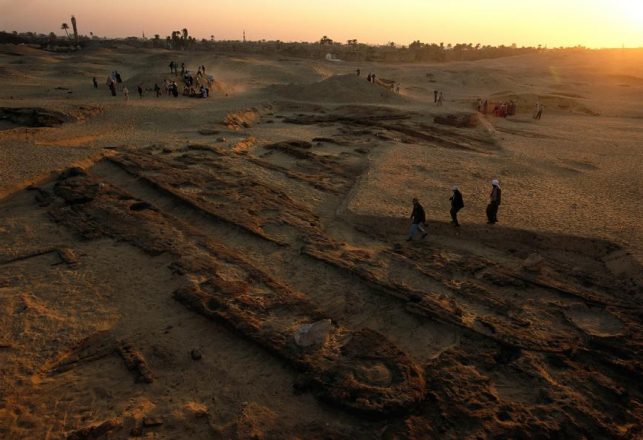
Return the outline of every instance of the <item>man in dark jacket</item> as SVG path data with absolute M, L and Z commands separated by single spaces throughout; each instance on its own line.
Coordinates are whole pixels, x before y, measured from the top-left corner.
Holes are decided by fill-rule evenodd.
M 411 216 L 412 223 L 407 241 L 411 241 L 419 229 L 423 233 L 422 237 L 423 239 L 429 234 L 423 229 L 422 225 L 426 223 L 426 217 L 425 212 L 422 206 L 419 202 L 417 198 L 413 198 L 413 208 Z
M 457 215 L 458 211 L 464 207 L 463 199 L 462 195 L 457 186 L 453 186 L 453 193 L 450 199 L 451 203 L 450 216 L 451 214 L 452 222 L 456 228 L 460 226 L 458 222 Z
M 488 219 L 488 224 L 495 224 L 497 221 L 497 214 L 499 206 L 501 203 L 501 190 L 498 180 L 494 179 L 492 182 L 492 190 L 490 194 L 490 201 L 487 207 L 486 212 Z

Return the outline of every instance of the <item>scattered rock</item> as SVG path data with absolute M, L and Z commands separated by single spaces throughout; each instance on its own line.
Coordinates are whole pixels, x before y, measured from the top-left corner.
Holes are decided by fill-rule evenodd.
M 97 425 L 94 425 L 74 431 L 67 436 L 67 440 L 92 440 L 107 436 L 107 435 L 113 431 L 121 429 L 122 425 L 122 421 L 115 419 L 108 420 Z
M 327 340 L 332 324 L 331 319 L 323 319 L 325 320 L 318 321 L 314 323 L 301 325 L 294 335 L 295 342 L 302 347 L 307 347 L 313 345 L 323 345 Z
M 256 140 L 256 138 L 252 136 L 249 137 L 244 139 L 236 143 L 232 148 L 233 151 L 237 153 L 241 153 L 243 154 L 247 153 L 250 148 L 255 144 Z
M 143 418 L 143 426 L 146 427 L 153 427 L 162 425 L 164 422 L 163 418 L 159 416 L 154 417 L 150 416 L 147 416 Z
M 54 185 L 54 193 L 65 200 L 70 205 L 89 203 L 98 193 L 100 189 L 100 185 L 96 182 L 88 186 L 86 180 L 83 170 L 77 171 L 84 174 L 74 174 L 76 169 L 71 169 L 60 175 L 62 176 L 68 173 L 72 173 L 70 178 L 62 177 L 63 180 L 61 180 Z
M 198 402 L 189 402 L 184 405 L 183 409 L 186 414 L 191 416 L 196 419 L 204 418 L 208 416 L 208 408 L 205 404 Z
M 117 342 L 110 331 L 102 331 L 94 334 L 82 340 L 70 351 L 66 353 L 50 365 L 48 369 L 49 374 L 54 375 L 67 371 L 83 363 L 99 359 L 112 354 L 116 349 Z
M 136 381 L 139 382 L 152 383 L 154 380 L 154 376 L 152 372 L 149 368 L 142 354 L 138 351 L 129 343 L 125 341 L 120 341 L 117 348 L 118 352 L 123 359 L 127 368 L 136 375 Z
M 144 202 L 137 202 L 130 205 L 130 210 L 134 211 L 153 210 L 157 210 L 150 203 Z
M 534 272 L 540 272 L 544 268 L 545 262 L 543 257 L 537 253 L 533 253 L 529 255 L 529 256 L 522 264 L 523 269 L 527 271 Z
M 434 118 L 434 122 L 439 124 L 451 126 L 459 128 L 476 128 L 479 124 L 479 119 L 477 113 L 462 113 L 458 114 L 453 114 L 439 115 Z
M 197 349 L 193 349 L 190 353 L 192 359 L 196 361 L 202 359 L 202 353 Z
M 81 168 L 79 167 L 71 167 L 62 172 L 58 177 L 58 180 L 62 180 L 67 179 L 72 177 L 85 176 L 88 174 Z
M 66 264 L 71 267 L 76 267 L 78 264 L 78 257 L 76 253 L 73 249 L 64 247 L 66 248 L 58 248 L 57 253 L 62 262 Z
M 265 145 L 264 148 L 268 150 L 277 150 L 299 159 L 309 159 L 312 157 L 314 157 L 313 154 L 305 150 L 309 150 L 312 148 L 312 144 L 310 142 L 297 140 L 287 141 L 279 142 L 272 144 Z
M 201 129 L 197 131 L 202 135 L 215 135 L 220 134 L 220 130 L 212 129 Z
M 135 437 L 142 437 L 143 435 L 143 428 L 142 424 L 137 423 L 130 431 L 130 436 Z
M 17 125 L 25 127 L 52 127 L 60 125 L 73 119 L 69 115 L 59 111 L 47 110 L 43 108 L 22 108 L 0 107 L 0 120 L 5 120 Z
M 46 207 L 50 205 L 53 199 L 51 193 L 45 190 L 38 188 L 35 197 L 36 202 L 37 202 L 40 207 Z
M 231 129 L 237 130 L 242 127 L 246 128 L 250 128 L 252 123 L 259 119 L 260 116 L 258 108 L 251 108 L 235 112 L 228 113 L 225 117 L 223 122 L 225 126 Z

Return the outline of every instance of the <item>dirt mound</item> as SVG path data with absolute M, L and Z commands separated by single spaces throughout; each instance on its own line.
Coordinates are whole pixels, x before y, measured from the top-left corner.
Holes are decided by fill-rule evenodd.
M 19 126 L 34 127 L 51 127 L 63 124 L 65 122 L 71 121 L 69 115 L 58 111 L 47 110 L 43 108 L 32 108 L 28 107 L 22 108 L 2 107 L 0 110 L 0 119 Z
M 404 102 L 403 98 L 384 87 L 376 84 L 369 83 L 363 78 L 351 74 L 349 75 L 336 75 L 313 84 L 291 84 L 283 86 L 270 86 L 270 91 L 283 98 L 305 101 L 326 102 L 353 102 L 376 103 L 387 103 Z
M 258 109 L 254 107 L 247 109 L 228 113 L 225 117 L 223 123 L 228 128 L 237 130 L 243 127 L 248 128 L 260 117 L 260 113 Z
M 5 122 L 8 127 L 55 127 L 67 122 L 74 122 L 83 121 L 103 111 L 101 107 L 91 106 L 81 106 L 72 110 L 65 112 L 37 107 L 0 107 L 0 121 Z
M 528 93 L 518 94 L 506 91 L 497 93 L 491 95 L 490 100 L 490 110 L 494 109 L 492 104 L 513 101 L 516 105 L 517 109 L 517 113 L 532 113 L 537 103 L 545 105 L 545 112 L 550 111 L 559 111 L 597 116 L 601 114 L 586 105 L 579 99 L 572 98 L 565 94 L 545 94 L 541 95 Z
M 439 115 L 434 118 L 434 122 L 439 123 L 437 124 L 447 125 L 460 128 L 474 128 L 479 125 L 480 121 L 478 114 L 474 113 L 459 113 L 453 114 Z
M 40 55 L 44 52 L 37 48 L 29 45 L 21 44 L 0 44 L 0 54 L 16 56 L 33 55 Z

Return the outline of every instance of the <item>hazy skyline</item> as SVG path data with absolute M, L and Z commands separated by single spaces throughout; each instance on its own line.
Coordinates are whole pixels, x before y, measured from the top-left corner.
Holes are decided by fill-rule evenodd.
M 171 1 L 113 0 L 106 2 L 89 2 L 77 0 L 27 0 L 17 1 L 0 0 L 0 30 L 64 34 L 59 27 L 64 22 L 70 23 L 72 13 L 77 17 L 80 34 L 112 37 L 141 36 L 143 31 L 148 38 L 158 33 L 163 38 L 175 30 L 187 28 L 194 37 L 240 40 L 245 29 L 248 40 L 317 41 L 323 34 L 341 43 L 351 39 L 373 44 L 396 43 L 406 45 L 415 40 L 450 43 L 544 45 L 551 47 L 583 45 L 589 47 L 643 47 L 643 0 L 550 0 L 530 1 L 528 5 L 516 0 L 440 0 L 402 0 L 394 3 L 377 0 L 340 1 L 336 0 L 291 2 L 283 0 L 210 1 L 196 0 Z

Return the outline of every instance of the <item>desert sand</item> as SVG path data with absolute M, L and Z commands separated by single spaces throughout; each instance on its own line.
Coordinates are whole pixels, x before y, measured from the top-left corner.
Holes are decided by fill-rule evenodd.
M 642 434 L 641 320 L 643 243 L 643 53 L 639 51 L 549 52 L 490 60 L 433 64 L 356 63 L 117 47 L 57 55 L 24 46 L 0 46 L 0 351 L 0 437 L 10 439 L 107 438 L 220 439 L 639 438 Z M 153 95 L 153 85 L 174 78 L 167 66 L 173 59 L 193 70 L 202 63 L 214 78 L 209 99 Z M 428 213 L 428 238 L 406 242 L 412 197 L 418 197 Z M 504 194 L 497 225 L 486 225 L 485 208 L 493 178 L 499 179 Z M 493 104 L 514 100 L 518 114 L 502 119 L 475 111 L 478 97 Z M 458 229 L 448 223 L 451 186 L 458 185 L 465 198 Z M 104 79 L 118 69 L 131 95 L 111 97 Z M 400 83 L 400 94 L 365 80 L 368 71 Z M 531 117 L 537 101 L 546 107 L 541 121 Z M 433 104 L 433 90 L 445 92 L 444 106 Z M 142 100 L 135 94 L 138 83 L 146 88 Z

